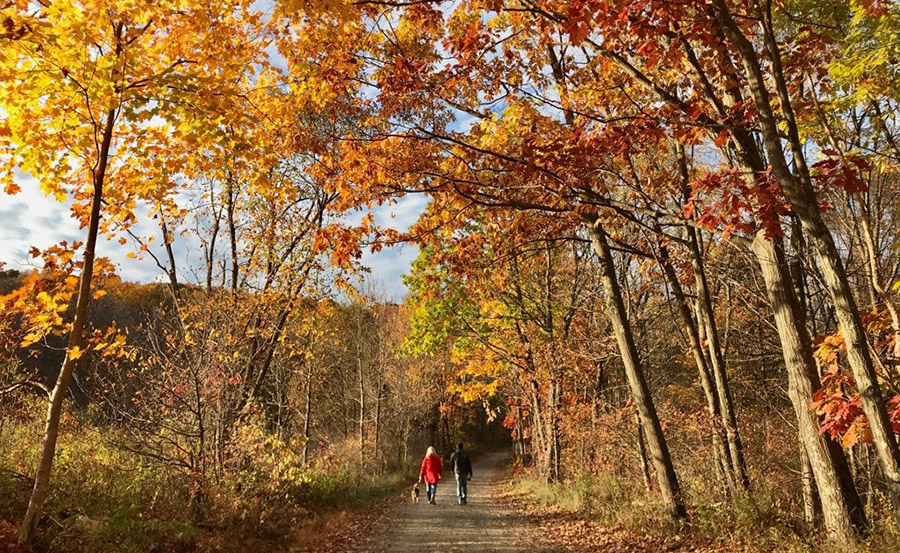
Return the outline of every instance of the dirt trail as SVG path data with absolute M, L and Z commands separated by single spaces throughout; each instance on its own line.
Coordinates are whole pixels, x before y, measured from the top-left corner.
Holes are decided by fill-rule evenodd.
M 507 458 L 506 454 L 493 454 L 479 458 L 473 464 L 474 479 L 468 484 L 468 505 L 457 505 L 455 478 L 447 471 L 437 490 L 437 505 L 428 505 L 423 488 L 419 504 L 413 504 L 407 500 L 404 504 L 395 506 L 374 530 L 368 541 L 355 549 L 360 553 L 419 553 L 428 551 L 438 553 L 464 552 L 469 553 L 519 553 L 524 552 L 549 553 L 549 550 L 537 548 L 534 523 L 526 515 L 516 512 L 512 504 L 501 496 L 505 476 L 502 466 Z

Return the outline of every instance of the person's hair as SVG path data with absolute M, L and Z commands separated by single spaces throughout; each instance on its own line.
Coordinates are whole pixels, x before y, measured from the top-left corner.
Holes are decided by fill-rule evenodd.
M 457 445 L 457 449 L 463 449 L 463 442 L 459 442 Z
M 426 451 L 426 457 L 432 455 L 436 455 L 436 452 L 434 447 L 433 446 L 429 446 Z

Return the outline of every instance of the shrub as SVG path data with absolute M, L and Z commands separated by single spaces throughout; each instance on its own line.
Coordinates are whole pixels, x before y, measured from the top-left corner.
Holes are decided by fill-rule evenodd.
M 88 412 L 76 410 L 77 416 L 64 416 L 61 429 L 53 488 L 48 505 L 48 519 L 39 535 L 38 547 L 55 552 L 168 552 L 245 550 L 248 543 L 261 542 L 267 551 L 288 549 L 302 528 L 319 524 L 317 519 L 333 511 L 358 507 L 395 490 L 401 479 L 396 475 L 376 476 L 357 462 L 327 450 L 320 451 L 309 466 L 302 465 L 302 444 L 288 443 L 267 432 L 263 420 L 251 418 L 235 427 L 222 477 L 202 483 L 207 493 L 203 520 L 198 520 L 191 504 L 192 483 L 182 472 L 118 446 L 121 427 L 94 425 Z M 9 540 L 25 509 L 31 486 L 30 476 L 40 448 L 42 403 L 31 402 L 31 415 L 16 418 L 4 417 L 0 429 L 0 496 L 13 500 L 0 502 L 0 537 Z

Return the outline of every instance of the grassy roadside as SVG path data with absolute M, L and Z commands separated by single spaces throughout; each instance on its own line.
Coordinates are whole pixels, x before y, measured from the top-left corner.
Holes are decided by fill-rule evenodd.
M 892 553 L 897 551 L 900 540 L 896 531 L 888 526 L 886 521 L 877 521 L 871 533 L 857 547 L 850 549 L 827 542 L 822 535 L 803 526 L 801 522 L 785 518 L 775 503 L 761 491 L 754 496 L 729 503 L 702 502 L 702 498 L 693 498 L 690 525 L 677 527 L 660 515 L 660 507 L 641 490 L 630 489 L 613 476 L 584 475 L 566 482 L 548 483 L 510 464 L 508 471 L 510 478 L 508 491 L 522 512 L 533 517 L 542 530 L 541 535 L 560 551 L 576 551 L 614 553 L 618 551 L 647 552 L 665 551 L 771 553 Z
M 390 493 L 367 497 L 358 496 L 349 507 L 331 509 L 321 512 L 296 529 L 290 549 L 290 553 L 333 553 L 359 551 L 359 546 L 367 542 L 374 528 L 383 523 L 384 517 L 388 516 L 394 506 L 409 499 L 406 493 L 408 477 L 399 478 L 399 484 L 390 485 Z
M 210 470 L 201 478 L 116 446 L 116 429 L 82 423 L 68 416 L 63 425 L 47 514 L 42 523 L 35 550 L 55 553 L 232 552 L 256 550 L 270 552 L 304 551 L 317 537 L 364 520 L 369 512 L 377 511 L 380 503 L 397 497 L 410 479 L 408 471 L 379 473 L 352 460 L 349 447 L 338 444 L 308 465 L 302 464 L 296 447 L 273 442 L 269 436 L 256 443 L 257 432 L 236 433 L 250 454 L 216 474 Z M 31 487 L 30 475 L 40 446 L 40 421 L 5 419 L 0 426 L 0 551 L 12 550 L 15 529 L 25 511 Z

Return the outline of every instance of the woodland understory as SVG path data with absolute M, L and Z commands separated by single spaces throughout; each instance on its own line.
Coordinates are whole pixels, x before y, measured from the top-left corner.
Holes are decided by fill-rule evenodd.
M 543 529 L 558 522 L 560 550 L 581 545 L 599 550 L 896 551 L 900 542 L 900 7 L 892 0 L 223 0 L 207 4 L 178 0 L 12 0 L 0 5 L 0 206 L 37 189 L 69 207 L 81 238 L 32 248 L 29 271 L 0 244 L 0 387 L 0 545 L 15 551 L 298 551 L 319 537 L 354 530 L 353 520 L 410 485 L 428 444 L 447 457 L 457 440 L 513 451 L 511 490 Z M 418 248 L 402 302 L 391 299 L 365 264 L 366 253 L 399 246 Z M 160 275 L 153 283 L 124 282 L 111 258 L 123 253 Z

